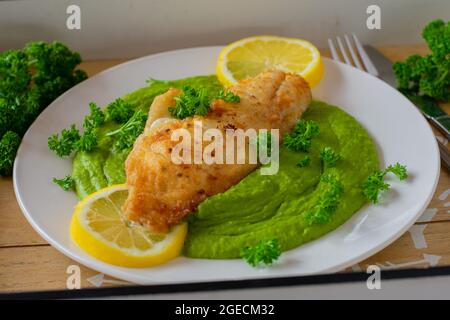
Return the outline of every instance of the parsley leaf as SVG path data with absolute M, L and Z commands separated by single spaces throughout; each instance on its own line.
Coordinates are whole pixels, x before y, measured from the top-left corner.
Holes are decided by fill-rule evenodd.
M 61 179 L 53 178 L 53 183 L 57 184 L 58 185 L 65 191 L 73 190 L 75 187 L 75 183 L 72 177 L 73 176 L 68 175 Z
M 401 163 L 397 163 L 394 165 L 389 165 L 385 170 L 386 173 L 390 173 L 389 172 L 394 174 L 402 181 L 407 179 L 408 175 L 407 171 L 406 166 L 399 164 Z
M 121 124 L 125 123 L 132 117 L 134 113 L 134 109 L 132 104 L 127 102 L 120 98 L 118 98 L 113 102 L 109 104 L 106 108 L 106 112 L 108 117 L 109 118 L 116 122 Z
M 20 136 L 16 133 L 12 131 L 7 131 L 3 136 L 0 141 L 0 175 L 7 176 L 11 175 L 16 152 L 20 144 L 21 140 Z
M 340 158 L 340 155 L 335 152 L 331 147 L 324 147 L 320 152 L 320 157 L 324 163 L 327 167 L 335 167 L 337 162 Z
M 231 103 L 239 103 L 240 101 L 240 97 L 236 95 L 232 92 L 230 91 L 226 92 L 223 90 L 221 90 L 216 98 L 217 99 L 221 99 L 226 102 Z
M 319 136 L 320 130 L 318 124 L 312 120 L 305 120 L 301 119 L 301 120 L 297 122 L 292 133 L 286 133 L 284 137 L 284 146 L 289 149 L 293 151 L 302 151 L 307 152 L 311 145 L 312 138 Z
M 363 186 L 363 192 L 367 199 L 373 203 L 377 203 L 378 201 L 379 196 L 381 192 L 389 189 L 390 185 L 384 182 L 385 171 L 377 171 L 373 173 L 364 181 Z
M 280 257 L 281 253 L 281 247 L 277 239 L 272 239 L 270 240 L 262 240 L 256 245 L 252 247 L 245 247 L 241 249 L 241 257 L 250 265 L 254 267 L 261 265 L 270 265 Z
M 378 170 L 371 174 L 364 182 L 362 186 L 364 194 L 369 201 L 375 204 L 378 203 L 379 197 L 382 192 L 390 189 L 390 185 L 384 181 L 384 177 L 385 177 L 387 173 L 392 173 L 396 175 L 400 180 L 404 180 L 408 177 L 406 166 L 397 163 L 394 165 L 389 165 L 386 169 L 382 171 Z
M 90 129 L 90 130 L 85 131 L 83 135 L 81 137 L 75 144 L 75 149 L 78 151 L 92 151 L 98 144 L 98 140 L 97 135 L 94 129 Z
M 173 117 L 179 119 L 183 119 L 191 116 L 198 115 L 205 116 L 209 111 L 211 103 L 213 99 L 221 99 L 229 103 L 236 103 L 240 102 L 240 97 L 231 92 L 226 92 L 222 89 L 216 97 L 211 97 L 207 94 L 207 90 L 203 88 L 196 89 L 191 86 L 183 86 L 182 91 L 183 91 L 182 95 L 175 97 L 174 99 L 176 103 L 174 107 L 169 107 L 169 111 Z
M 197 115 L 205 116 L 209 111 L 211 99 L 208 95 L 206 90 L 202 88 L 197 90 L 190 86 L 185 86 L 181 89 L 183 90 L 183 94 L 174 98 L 175 102 L 176 102 L 175 107 L 169 107 L 168 111 L 169 111 L 174 118 L 181 119 L 192 116 Z
M 119 150 L 123 150 L 132 147 L 137 137 L 143 132 L 147 118 L 147 114 L 141 110 L 137 110 L 133 115 L 125 124 L 118 129 L 114 131 L 107 133 L 107 136 L 117 136 L 117 140 L 113 146 Z
M 91 102 L 89 105 L 90 110 L 90 114 L 89 115 L 85 117 L 84 121 L 83 126 L 85 130 L 89 131 L 102 125 L 105 121 L 105 115 L 103 112 L 95 103 Z
M 60 157 L 68 156 L 75 150 L 75 146 L 80 138 L 80 135 L 78 130 L 73 123 L 69 129 L 63 129 L 60 136 L 56 133 L 48 138 L 48 145 L 49 149 L 53 151 Z
M 299 166 L 298 167 L 302 168 L 306 167 L 310 165 L 311 161 L 310 157 L 307 155 L 295 165 Z
M 318 203 L 313 207 L 312 211 L 308 212 L 305 217 L 307 221 L 310 225 L 317 224 L 321 224 L 329 222 L 333 214 L 337 209 L 340 203 L 344 189 L 342 184 L 340 180 L 336 176 L 332 174 L 328 174 L 321 177 L 321 183 L 325 185 L 319 197 Z

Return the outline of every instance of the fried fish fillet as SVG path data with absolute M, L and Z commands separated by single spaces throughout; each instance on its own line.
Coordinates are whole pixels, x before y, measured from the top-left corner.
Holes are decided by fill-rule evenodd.
M 220 99 L 211 102 L 210 111 L 205 117 L 197 116 L 186 118 L 182 120 L 173 119 L 158 124 L 158 119 L 171 117 L 167 109 L 175 104 L 175 97 L 181 93 L 178 89 L 172 89 L 156 98 L 151 106 L 145 130 L 137 139 L 125 165 L 129 195 L 124 205 L 124 211 L 128 219 L 141 224 L 157 232 L 166 232 L 170 226 L 179 223 L 189 214 L 195 211 L 198 204 L 208 197 L 225 191 L 237 183 L 256 168 L 257 164 L 175 164 L 171 158 L 171 153 L 179 141 L 172 141 L 171 134 L 177 129 L 184 128 L 193 135 L 194 127 L 201 120 L 203 129 L 216 128 L 224 132 L 229 128 L 246 130 L 252 128 L 256 130 L 263 129 L 280 129 L 280 136 L 292 129 L 311 101 L 311 92 L 309 86 L 300 76 L 279 71 L 268 71 L 251 79 L 243 80 L 228 90 L 240 97 L 240 103 L 227 103 Z

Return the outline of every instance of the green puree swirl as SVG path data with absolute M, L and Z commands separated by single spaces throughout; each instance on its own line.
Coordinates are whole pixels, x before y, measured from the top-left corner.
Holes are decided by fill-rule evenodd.
M 242 181 L 225 192 L 209 198 L 199 205 L 198 212 L 189 219 L 189 231 L 184 250 L 186 256 L 196 258 L 226 259 L 239 257 L 241 248 L 250 245 L 255 245 L 259 240 L 277 238 L 283 250 L 291 249 L 321 236 L 333 230 L 346 221 L 366 203 L 362 190 L 361 185 L 368 175 L 380 167 L 375 144 L 364 129 L 354 118 L 338 108 L 319 101 L 314 101 L 303 116 L 304 119 L 316 121 L 320 127 L 320 135 L 312 140 L 311 148 L 308 154 L 311 160 L 310 165 L 301 169 L 296 164 L 305 157 L 306 153 L 290 151 L 283 147 L 280 148 L 280 171 L 274 176 L 262 176 L 257 170 L 246 177 Z M 345 189 L 338 207 L 328 223 L 309 225 L 305 217 L 317 203 L 321 193 L 326 186 L 320 180 L 321 175 L 330 173 L 338 176 Z M 335 167 L 325 169 L 319 155 L 321 149 L 327 145 L 342 156 Z
M 302 118 L 316 121 L 320 127 L 320 136 L 312 139 L 312 145 L 309 153 L 288 151 L 285 147 L 280 147 L 280 171 L 274 176 L 261 176 L 258 169 L 236 185 L 225 192 L 206 199 L 199 207 L 198 211 L 189 218 L 189 231 L 184 250 L 185 256 L 197 258 L 238 258 L 242 247 L 256 244 L 259 240 L 277 238 L 283 250 L 287 250 L 317 238 L 331 231 L 343 223 L 366 203 L 361 187 L 362 182 L 371 173 L 380 167 L 375 144 L 361 125 L 352 117 L 340 109 L 322 102 L 314 101 Z M 104 187 L 125 182 L 124 162 L 130 150 L 126 150 L 116 153 L 113 149 L 114 138 L 106 137 L 106 133 L 117 129 L 118 125 L 112 122 L 106 122 L 100 129 L 99 148 L 92 152 L 79 152 L 74 157 L 72 175 L 74 179 L 77 194 L 80 199 Z M 172 81 L 153 81 L 147 86 L 123 97 L 123 99 L 132 103 L 136 109 L 147 111 L 155 97 L 173 87 L 181 87 L 188 84 L 196 88 L 205 87 L 212 96 L 217 94 L 222 88 L 215 76 L 200 76 Z M 313 208 L 325 186 L 320 180 L 321 176 L 330 172 L 338 176 L 344 187 L 344 192 L 339 206 L 328 223 L 309 225 L 304 217 Z M 342 156 L 335 167 L 325 169 L 319 157 L 320 150 L 327 145 Z M 311 158 L 310 165 L 302 168 L 295 165 L 307 155 Z

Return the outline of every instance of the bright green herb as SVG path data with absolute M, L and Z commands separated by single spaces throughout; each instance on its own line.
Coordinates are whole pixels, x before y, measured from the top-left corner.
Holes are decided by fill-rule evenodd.
M 20 144 L 21 140 L 20 136 L 16 133 L 12 131 L 7 131 L 3 136 L 0 141 L 0 175 L 7 176 L 11 175 L 16 152 Z
M 335 152 L 331 147 L 324 147 L 320 152 L 320 157 L 325 165 L 328 167 L 335 167 L 337 162 L 340 158 L 340 155 Z
M 241 256 L 250 266 L 256 267 L 262 265 L 270 265 L 280 257 L 281 253 L 281 248 L 277 239 L 272 239 L 270 240 L 262 240 L 256 245 L 252 247 L 245 247 L 241 249 Z
M 147 114 L 141 110 L 137 110 L 133 115 L 125 124 L 118 129 L 114 131 L 108 133 L 107 136 L 117 136 L 117 140 L 113 146 L 119 150 L 123 150 L 132 147 L 137 137 L 143 132 L 147 118 Z
M 179 96 L 174 98 L 176 103 L 175 107 L 171 107 L 168 109 L 172 116 L 179 119 L 183 119 L 191 116 L 198 115 L 205 116 L 209 112 L 210 104 L 211 100 L 207 93 L 206 89 L 199 89 L 197 90 L 190 86 L 185 86 L 181 89 L 183 90 L 183 94 Z
M 61 179 L 53 178 L 53 183 L 57 184 L 58 185 L 65 191 L 73 190 L 75 186 L 75 183 L 72 177 L 73 176 L 68 175 Z
M 316 224 L 323 224 L 329 222 L 332 216 L 337 209 L 340 203 L 344 190 L 343 186 L 338 177 L 332 174 L 328 174 L 321 177 L 321 183 L 325 186 L 321 192 L 318 203 L 314 207 L 311 211 L 307 213 L 306 218 L 307 222 L 311 225 Z
M 30 125 L 42 110 L 57 97 L 73 86 L 87 78 L 86 73 L 80 70 L 75 70 L 81 59 L 79 54 L 71 51 L 64 45 L 58 42 L 49 43 L 41 42 L 31 42 L 20 50 L 10 50 L 0 53 L 0 140 L 8 132 L 14 132 L 20 139 L 26 131 Z M 2 164 L 1 175 L 10 175 L 13 163 L 5 160 L 7 156 L 1 157 Z M 18 147 L 18 143 L 8 143 L 8 155 L 13 155 L 13 160 Z M 5 139 L 5 141 L 11 140 L 11 133 Z M 10 167 L 5 167 L 8 162 Z M 14 145 L 15 149 L 10 149 Z
M 384 177 L 385 177 L 387 173 L 392 173 L 396 175 L 400 180 L 404 180 L 408 177 L 406 166 L 396 163 L 397 164 L 388 166 L 385 170 L 381 171 L 376 171 L 369 176 L 363 183 L 363 192 L 366 197 L 369 201 L 373 203 L 377 203 L 379 199 L 381 193 L 390 189 L 390 185 L 384 181 Z
M 397 163 L 394 165 L 389 165 L 385 170 L 386 173 L 390 173 L 389 172 L 394 174 L 402 181 L 407 179 L 408 175 L 406 166 L 399 164 L 401 163 Z
M 85 131 L 83 135 L 81 137 L 75 144 L 75 150 L 78 151 L 88 151 L 88 152 L 93 150 L 97 147 L 98 143 L 97 133 L 96 135 L 95 129 L 90 129 L 86 131 Z
M 311 145 L 312 138 L 317 137 L 320 132 L 317 122 L 310 120 L 306 120 L 300 119 L 302 120 L 298 121 L 292 133 L 286 133 L 284 137 L 284 146 L 293 151 L 301 151 L 308 152 Z
M 105 120 L 105 116 L 104 112 L 94 103 L 92 101 L 89 105 L 90 110 L 90 114 L 85 117 L 84 121 L 83 126 L 86 131 L 90 131 L 104 124 Z
M 240 101 L 240 97 L 236 95 L 231 92 L 220 91 L 218 95 L 214 97 L 209 96 L 206 89 L 202 88 L 196 89 L 191 86 L 185 86 L 182 88 L 183 92 L 182 95 L 174 98 L 176 103 L 174 107 L 170 107 L 169 111 L 173 117 L 179 119 L 183 119 L 191 116 L 198 115 L 205 116 L 209 112 L 211 101 L 214 99 L 221 99 L 227 102 L 232 103 L 236 103 Z
M 310 165 L 311 161 L 310 157 L 307 154 L 303 159 L 298 162 L 297 165 L 298 167 L 302 168 L 306 167 Z
M 230 91 L 226 92 L 223 90 L 221 90 L 216 98 L 217 99 L 221 99 L 229 103 L 239 103 L 240 101 L 240 97 L 236 95 L 232 92 Z
M 413 55 L 404 61 L 395 63 L 393 67 L 397 80 L 398 88 L 408 95 L 426 95 L 439 100 L 446 101 L 450 101 L 450 22 L 445 23 L 443 20 L 433 20 L 423 30 L 422 34 L 432 53 L 424 57 L 417 55 Z
M 121 124 L 125 123 L 133 116 L 134 112 L 134 110 L 133 105 L 127 102 L 120 98 L 118 98 L 113 102 L 109 104 L 106 108 L 106 112 L 108 117 L 109 118 L 116 122 Z
M 77 142 L 80 140 L 80 135 L 78 130 L 73 123 L 70 128 L 62 130 L 60 136 L 56 133 L 48 138 L 48 145 L 49 149 L 53 151 L 60 157 L 68 156 L 75 150 Z

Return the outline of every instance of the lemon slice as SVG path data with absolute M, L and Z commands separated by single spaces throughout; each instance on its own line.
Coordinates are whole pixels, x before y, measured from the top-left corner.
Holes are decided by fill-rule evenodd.
M 238 80 L 240 80 L 255 76 L 264 71 L 275 69 L 298 74 L 304 78 L 312 88 L 318 84 L 323 77 L 324 69 L 320 54 L 317 48 L 309 42 L 304 40 L 271 36 L 256 36 L 239 40 L 226 46 L 220 53 L 216 68 L 217 75 L 221 83 L 226 86 L 234 85 Z
M 84 199 L 76 206 L 71 223 L 70 231 L 72 239 L 86 252 L 98 259 L 114 265 L 126 267 L 149 267 L 164 263 L 178 256 L 182 249 L 187 232 L 187 223 L 175 226 L 166 234 L 156 234 L 141 226 L 125 220 L 121 209 L 128 195 L 127 187 L 123 185 L 115 185 L 100 190 Z

